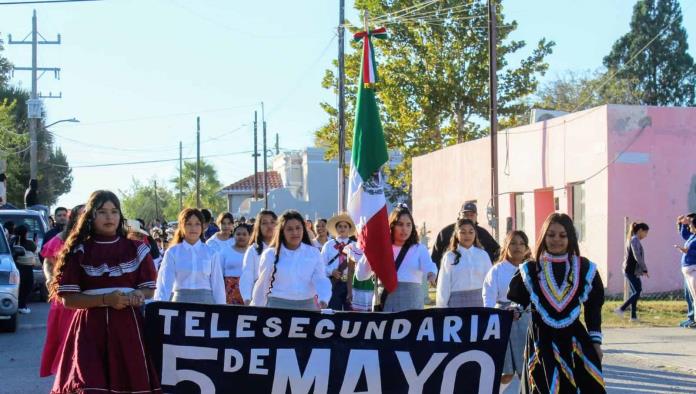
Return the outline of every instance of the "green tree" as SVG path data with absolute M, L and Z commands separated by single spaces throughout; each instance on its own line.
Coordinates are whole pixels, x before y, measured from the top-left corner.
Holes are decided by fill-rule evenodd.
M 200 173 L 200 191 L 202 208 L 208 208 L 215 214 L 227 210 L 226 199 L 219 194 L 222 185 L 218 179 L 215 167 L 211 164 L 201 160 Z M 185 161 L 182 172 L 183 184 L 183 203 L 184 207 L 196 207 L 196 161 Z M 175 195 L 178 201 L 179 176 L 169 179 L 173 189 L 176 190 Z
M 381 102 L 382 119 L 388 147 L 400 151 L 404 161 L 393 170 L 387 170 L 388 180 L 396 192 L 390 199 L 410 195 L 411 173 L 411 158 L 463 141 L 480 137 L 488 133 L 480 125 L 489 115 L 487 25 L 487 8 L 484 2 L 463 5 L 460 0 L 444 0 L 419 10 L 413 14 L 395 19 L 388 24 L 389 40 L 375 40 L 379 76 L 378 97 Z M 497 47 L 499 115 L 504 118 L 516 116 L 527 111 L 529 106 L 521 99 L 537 90 L 536 76 L 545 72 L 548 66 L 543 59 L 551 52 L 554 43 L 541 39 L 526 57 L 515 66 L 506 59 L 526 46 L 526 42 L 507 39 L 517 26 L 515 21 L 507 22 L 500 11 L 497 17 L 499 28 Z M 356 91 L 362 44 L 353 42 L 354 51 L 346 56 L 346 124 L 348 149 L 352 141 L 352 126 Z M 337 155 L 337 109 L 331 104 L 325 102 L 320 104 L 329 117 L 328 122 L 315 132 L 315 145 L 326 147 L 329 158 Z M 368 10 L 375 19 L 415 5 L 420 0 L 356 0 L 355 7 L 360 11 Z M 333 70 L 327 70 L 321 86 L 336 91 L 337 79 Z
M 12 69 L 12 65 L 7 58 L 0 55 L 0 87 L 6 86 L 9 79 L 9 74 Z M 0 52 L 4 51 L 4 45 L 3 47 L 2 42 L 0 39 Z
M 140 218 L 149 223 L 156 219 L 174 220 L 178 212 L 178 201 L 170 190 L 163 186 L 165 182 L 158 182 L 156 190 L 155 187 L 155 177 L 144 184 L 137 180 L 133 179 L 132 184 L 128 190 L 119 190 L 124 216 L 130 219 Z
M 616 72 L 617 78 L 628 80 L 631 87 L 640 97 L 641 104 L 652 105 L 661 105 L 692 106 L 696 104 L 696 67 L 693 59 L 688 53 L 687 35 L 682 25 L 682 13 L 678 0 L 640 0 L 635 4 L 629 32 L 615 42 L 609 55 L 604 58 L 604 64 L 610 72 Z

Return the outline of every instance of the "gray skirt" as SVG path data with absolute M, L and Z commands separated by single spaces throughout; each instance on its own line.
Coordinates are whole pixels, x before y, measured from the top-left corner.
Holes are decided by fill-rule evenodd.
M 527 335 L 531 320 L 531 313 L 528 311 L 524 311 L 521 315 L 520 319 L 512 322 L 510 337 L 507 348 L 503 368 L 503 374 L 516 374 L 519 378 L 523 372 L 523 365 L 524 359 L 523 355 L 526 344 Z M 497 303 L 496 308 L 505 308 L 511 304 L 507 303 L 503 305 Z
M 463 307 L 483 307 L 482 289 L 474 289 L 476 290 L 457 291 L 451 292 L 450 297 L 448 303 L 448 307 L 456 308 Z
M 285 309 L 300 310 L 310 310 L 314 311 L 319 310 L 313 298 L 304 300 L 291 300 L 275 297 L 269 296 L 267 302 L 266 307 L 273 308 Z
M 398 282 L 396 290 L 392 293 L 388 294 L 383 310 L 385 312 L 399 312 L 409 310 L 420 310 L 424 309 L 424 301 L 422 283 Z
M 207 304 L 215 304 L 213 296 L 212 290 L 202 289 L 180 289 L 173 292 L 172 302 L 196 303 Z

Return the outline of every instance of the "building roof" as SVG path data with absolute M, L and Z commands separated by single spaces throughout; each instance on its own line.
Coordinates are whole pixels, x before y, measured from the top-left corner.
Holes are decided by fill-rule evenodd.
M 243 192 L 253 194 L 254 190 L 254 176 L 253 174 L 229 185 L 221 189 L 221 193 Z M 268 179 L 268 190 L 271 190 L 283 187 L 283 182 L 280 174 L 276 171 L 267 171 Z M 258 172 L 258 190 L 259 194 L 263 194 L 263 172 Z

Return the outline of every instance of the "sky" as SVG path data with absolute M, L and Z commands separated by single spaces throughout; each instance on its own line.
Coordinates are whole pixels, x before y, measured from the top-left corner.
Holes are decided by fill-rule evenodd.
M 39 81 L 39 91 L 45 94 L 62 92 L 62 99 L 44 100 L 48 123 L 75 117 L 80 123 L 60 123 L 50 128 L 73 168 L 72 190 L 59 198 L 58 205 L 70 207 L 84 202 L 93 190 L 104 188 L 116 191 L 127 191 L 136 181 L 165 183 L 178 174 L 179 141 L 183 142 L 183 157 L 196 157 L 196 115 L 201 119 L 201 155 L 215 166 L 223 186 L 253 174 L 253 127 L 254 110 L 261 119 L 262 105 L 267 125 L 269 150 L 274 145 L 277 132 L 281 150 L 294 150 L 313 145 L 313 132 L 328 120 L 319 103 L 336 103 L 336 95 L 320 86 L 322 77 L 337 56 L 338 0 L 107 0 L 95 2 L 7 6 L 0 5 L 0 36 L 6 42 L 3 55 L 17 66 L 31 65 L 30 45 L 7 45 L 8 32 L 18 41 L 31 31 L 32 9 L 37 11 L 39 32 L 50 41 L 60 32 L 63 44 L 39 46 L 39 67 L 61 67 L 60 80 L 47 73 Z M 555 79 L 569 71 L 581 72 L 600 68 L 614 41 L 628 31 L 634 0 L 503 0 L 505 21 L 516 20 L 520 25 L 509 38 L 527 41 L 527 47 L 510 59 L 515 63 L 528 54 L 542 36 L 557 43 L 547 60 L 550 66 L 542 82 Z M 681 2 L 691 55 L 696 57 L 696 7 L 693 0 Z M 10 83 L 30 89 L 30 73 L 17 71 Z M 357 22 L 352 0 L 346 0 L 346 17 Z M 172 161 L 113 166 L 108 164 L 172 159 Z

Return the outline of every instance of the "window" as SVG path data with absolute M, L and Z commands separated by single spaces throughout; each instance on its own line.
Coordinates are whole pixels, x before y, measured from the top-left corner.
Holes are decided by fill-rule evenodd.
M 578 241 L 585 241 L 586 223 L 585 191 L 585 184 L 583 183 L 572 184 L 572 215 L 578 237 Z
M 515 226 L 516 230 L 525 231 L 525 225 L 524 202 L 524 194 L 515 194 Z

